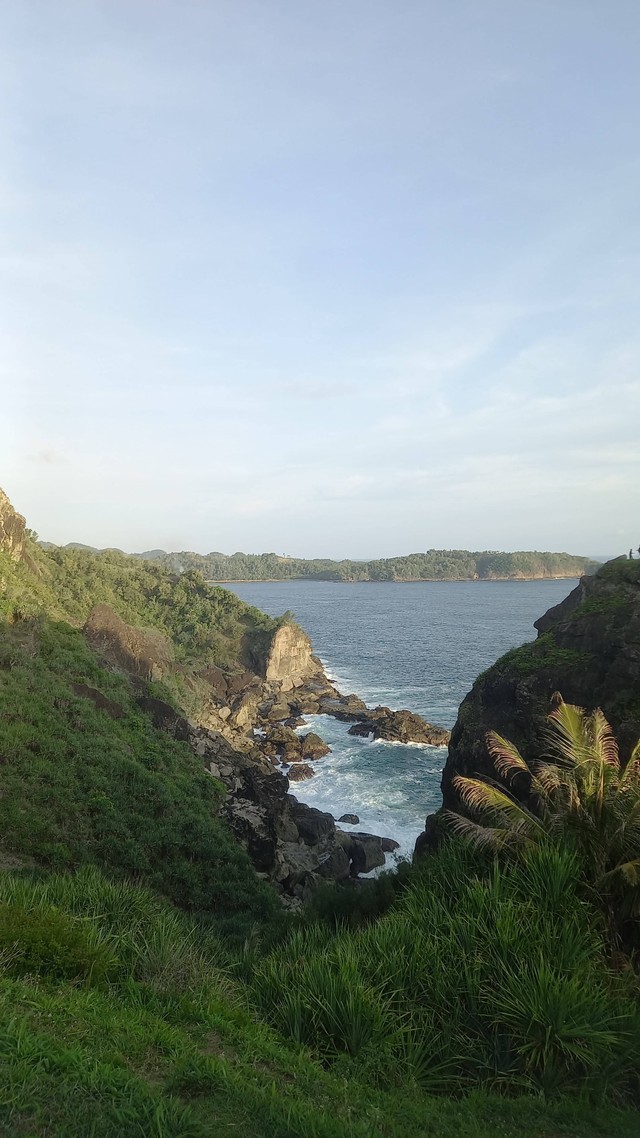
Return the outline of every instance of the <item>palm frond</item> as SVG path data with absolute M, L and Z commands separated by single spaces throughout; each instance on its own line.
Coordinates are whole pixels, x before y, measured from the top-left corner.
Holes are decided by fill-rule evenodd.
M 486 734 L 486 743 L 489 752 L 494 761 L 495 768 L 503 778 L 515 771 L 530 773 L 529 768 L 516 746 L 496 732 L 491 731 Z
M 477 849 L 497 851 L 513 841 L 513 831 L 498 827 L 483 826 L 453 811 L 446 810 L 443 815 L 447 823 L 457 835 L 468 841 Z
M 621 777 L 621 786 L 627 786 L 640 781 L 640 739 L 633 749 Z
M 597 708 L 588 719 L 588 724 L 592 738 L 592 743 L 594 751 L 593 757 L 618 769 L 620 765 L 618 746 L 611 726 L 601 709 Z
M 473 779 L 462 776 L 455 776 L 452 784 L 464 805 L 473 811 L 487 814 L 511 829 L 519 823 L 533 830 L 544 831 L 541 823 L 524 807 L 516 802 L 505 792 L 479 779 Z
M 552 711 L 547 718 L 548 726 L 546 733 L 553 752 L 558 755 L 571 766 L 576 765 L 588 757 L 590 748 L 585 723 L 585 712 L 583 708 L 561 701 Z

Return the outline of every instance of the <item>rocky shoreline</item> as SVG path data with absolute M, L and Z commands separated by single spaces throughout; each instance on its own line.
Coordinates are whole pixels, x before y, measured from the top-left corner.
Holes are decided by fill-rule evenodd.
M 210 666 L 197 673 L 198 709 L 188 718 L 165 701 L 149 695 L 148 680 L 169 680 L 181 673 L 163 636 L 130 627 L 105 605 L 95 606 L 85 625 L 85 635 L 107 666 L 126 670 L 138 686 L 138 703 L 158 728 L 188 743 L 211 775 L 225 787 L 221 812 L 233 833 L 247 851 L 258 874 L 271 882 L 288 908 L 299 908 L 323 883 L 353 880 L 385 864 L 385 855 L 399 846 L 393 839 L 340 829 L 339 823 L 357 825 L 357 815 L 343 815 L 337 825 L 334 816 L 304 804 L 290 792 L 290 783 L 314 777 L 314 766 L 331 750 L 315 732 L 300 733 L 306 715 L 329 715 L 351 724 L 350 733 L 396 742 L 443 746 L 450 734 L 406 710 L 394 711 L 386 707 L 369 708 L 356 694 L 342 694 L 328 678 L 305 633 L 293 623 L 279 626 L 262 652 L 247 651 L 246 669 L 229 672 Z

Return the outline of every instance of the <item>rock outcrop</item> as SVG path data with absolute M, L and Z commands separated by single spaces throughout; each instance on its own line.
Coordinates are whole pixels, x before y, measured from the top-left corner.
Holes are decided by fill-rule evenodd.
M 313 676 L 323 676 L 322 663 L 312 654 L 312 646 L 309 638 L 303 630 L 293 623 L 286 623 L 277 628 L 271 639 L 264 659 L 261 663 L 262 667 L 261 673 L 267 682 L 278 683 L 283 692 L 289 691 L 302 684 Z
M 154 681 L 160 680 L 171 670 L 174 663 L 173 646 L 167 638 L 156 630 L 135 628 L 121 619 L 110 606 L 101 603 L 93 608 L 84 626 L 84 632 L 91 646 L 110 664 L 145 680 Z
M 24 517 L 16 512 L 6 494 L 0 488 L 0 549 L 8 553 L 12 560 L 18 562 L 24 558 L 26 538 L 25 534 L 26 522 Z
M 407 710 L 392 711 L 385 707 L 378 707 L 367 712 L 349 730 L 349 734 L 359 736 L 370 736 L 374 739 L 405 744 L 413 743 L 436 746 L 444 746 L 449 742 L 450 732 L 443 728 L 430 724 L 420 716 Z
M 442 780 L 444 806 L 459 808 L 452 782 L 456 774 L 490 776 L 494 774 L 493 764 L 486 747 L 486 733 L 492 729 L 516 743 L 526 761 L 544 754 L 546 720 L 554 693 L 559 692 L 566 701 L 591 710 L 600 706 L 614 728 L 624 762 L 640 734 L 640 562 L 620 558 L 606 564 L 595 576 L 584 577 L 565 601 L 546 612 L 536 623 L 539 639 L 507 653 L 479 678 L 461 705 L 452 734 Z M 417 843 L 424 851 L 438 841 L 439 827 L 432 818 Z

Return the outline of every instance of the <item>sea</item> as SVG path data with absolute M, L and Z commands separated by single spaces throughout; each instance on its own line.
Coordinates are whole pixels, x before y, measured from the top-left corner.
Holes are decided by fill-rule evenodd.
M 452 729 L 459 705 L 479 674 L 509 649 L 536 638 L 533 622 L 550 607 L 561 602 L 576 585 L 575 579 L 528 581 L 424 582 L 399 583 L 261 582 L 225 584 L 242 599 L 275 617 L 289 609 L 309 636 L 327 674 L 344 694 L 354 692 L 369 704 L 417 712 L 430 722 Z M 349 725 L 327 716 L 306 716 L 304 721 L 330 745 L 331 754 L 314 763 L 315 777 L 291 787 L 297 798 L 338 818 L 348 812 L 360 817 L 357 826 L 342 826 L 393 838 L 401 844 L 396 854 L 387 856 L 388 869 L 400 858 L 410 858 L 417 835 L 423 829 L 426 816 L 441 805 L 440 781 L 447 748 L 386 743 L 348 735 Z

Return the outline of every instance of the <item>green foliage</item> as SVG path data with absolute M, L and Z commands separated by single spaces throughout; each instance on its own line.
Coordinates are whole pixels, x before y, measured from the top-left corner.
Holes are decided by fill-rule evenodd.
M 587 653 L 572 649 L 563 648 L 557 645 L 552 632 L 548 631 L 530 643 L 510 650 L 494 664 L 493 668 L 511 672 L 519 676 L 526 676 L 537 672 L 542 669 L 569 669 L 574 670 L 583 669 L 588 665 L 590 657 Z
M 636 1096 L 640 1041 L 637 982 L 608 971 L 599 917 L 580 895 L 580 865 L 570 852 L 544 849 L 533 851 L 525 861 L 500 868 L 451 842 L 429 859 L 390 913 L 364 929 L 333 935 L 321 926 L 296 932 L 286 946 L 257 966 L 253 987 L 257 1007 L 284 1035 L 310 1046 L 328 1063 L 341 1053 L 350 1056 L 350 1076 L 368 1079 L 378 1086 L 411 1085 L 437 1094 L 479 1087 L 513 1093 L 534 1090 L 550 1096 L 573 1088 L 598 1099 L 605 1094 Z
M 496 782 L 457 776 L 452 783 L 463 804 L 478 822 L 448 810 L 447 817 L 455 831 L 480 848 L 530 847 L 544 845 L 549 839 L 566 844 L 577 851 L 584 876 L 627 939 L 640 940 L 640 741 L 623 769 L 611 727 L 599 709 L 590 714 L 561 701 L 548 717 L 546 756 L 527 763 L 514 745 L 492 731 L 486 740 L 504 790 Z M 517 779 L 525 779 L 527 806 L 513 797 L 512 788 Z
M 200 554 L 188 552 L 166 554 L 152 560 L 171 570 L 198 570 L 209 580 L 230 581 L 307 579 L 335 581 L 384 581 L 461 580 L 545 577 L 577 577 L 596 570 L 598 564 L 586 558 L 560 553 L 519 552 L 511 553 L 432 549 L 426 552 L 366 562 L 345 560 L 337 562 L 327 559 L 307 559 L 278 556 L 274 553 L 256 554 L 235 553 L 229 556 L 220 553 Z
M 378 918 L 391 909 L 412 878 L 412 868 L 408 862 L 401 862 L 394 873 L 386 872 L 371 880 L 362 880 L 352 884 L 328 884 L 316 890 L 305 910 L 305 919 L 311 922 L 319 920 L 336 929 L 361 926 Z
M 0 614 L 9 618 L 34 616 L 45 611 L 51 617 L 83 625 L 95 604 L 108 604 L 130 625 L 157 629 L 171 639 L 179 662 L 201 668 L 210 663 L 225 667 L 237 667 L 243 654 L 244 638 L 254 633 L 271 633 L 278 623 L 244 602 L 228 590 L 208 585 L 200 573 L 194 569 L 176 576 L 157 562 L 144 561 L 113 550 L 94 552 L 86 549 L 49 547 L 45 550 L 34 546 L 33 566 L 13 562 L 7 553 L 0 551 Z
M 100 982 L 114 969 L 115 959 L 108 947 L 89 929 L 84 928 L 78 921 L 52 907 L 31 909 L 12 902 L 0 904 L 0 956 L 4 957 L 6 968 L 15 973 L 48 975 L 59 980 Z
M 102 669 L 81 634 L 67 625 L 42 619 L 3 626 L 1 634 L 10 666 L 0 671 L 0 769 L 3 792 L 0 798 L 0 831 L 4 848 L 53 868 L 73 868 L 87 863 L 102 866 L 119 875 L 136 876 L 191 910 L 205 911 L 226 922 L 232 934 L 243 938 L 253 923 L 272 919 L 278 908 L 274 895 L 255 875 L 247 857 L 217 817 L 221 790 L 188 746 L 154 729 L 135 703 L 128 679 Z M 123 715 L 115 720 L 88 699 L 73 694 L 72 683 L 87 683 L 116 703 Z

